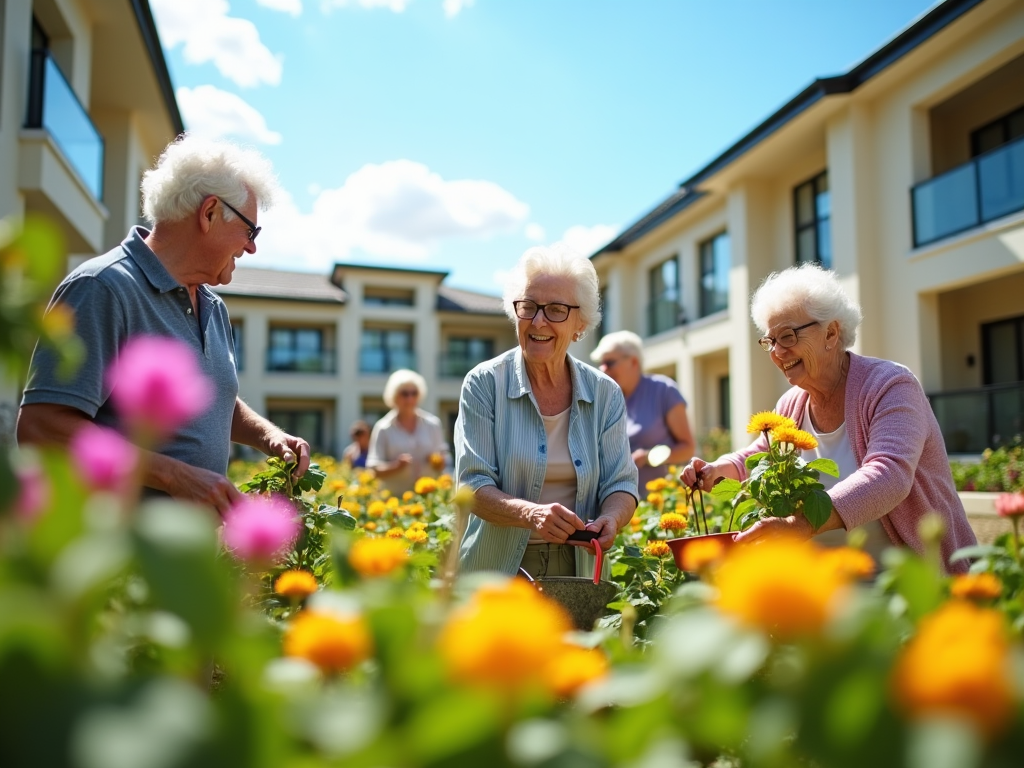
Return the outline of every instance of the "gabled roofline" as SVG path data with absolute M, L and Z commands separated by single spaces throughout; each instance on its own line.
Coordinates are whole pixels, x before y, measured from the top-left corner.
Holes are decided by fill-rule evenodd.
M 132 7 L 145 46 L 150 58 L 158 84 L 166 106 L 171 124 L 176 136 L 185 132 L 185 127 L 174 92 L 174 88 L 163 52 L 152 11 L 148 0 L 128 0 Z
M 442 278 L 446 278 L 450 273 L 445 270 L 436 270 L 411 268 L 351 263 L 336 262 L 332 269 L 332 275 L 339 270 L 363 270 L 410 274 L 422 276 L 433 276 Z

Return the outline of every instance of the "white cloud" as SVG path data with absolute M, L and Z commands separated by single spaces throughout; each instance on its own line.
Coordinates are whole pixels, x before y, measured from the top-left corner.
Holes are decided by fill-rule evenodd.
M 253 87 L 261 84 L 278 85 L 281 79 L 282 58 L 273 54 L 261 41 L 257 27 L 249 20 L 228 16 L 229 6 L 226 0 L 151 0 L 161 39 L 166 48 L 171 49 L 182 43 L 184 59 L 191 64 L 199 64 L 211 61 L 224 76 L 242 87 Z
M 336 7 L 342 8 L 352 6 L 357 6 L 364 9 L 385 8 L 397 13 L 402 13 L 408 5 L 411 0 L 322 0 L 321 7 L 325 13 Z
M 302 14 L 302 0 L 256 0 L 258 5 L 274 10 L 282 11 L 296 17 Z
M 213 138 L 232 136 L 251 142 L 267 144 L 280 144 L 283 135 L 269 129 L 262 114 L 237 95 L 217 88 L 211 85 L 201 85 L 193 89 L 178 87 L 176 97 L 189 131 L 201 135 Z
M 443 0 L 443 9 L 447 18 L 452 18 L 459 14 L 464 8 L 470 7 L 474 4 L 475 0 Z
M 524 234 L 527 239 L 536 242 L 541 242 L 545 239 L 546 235 L 544 228 L 533 221 L 525 226 Z
M 573 225 L 565 231 L 557 244 L 566 245 L 582 255 L 588 257 L 592 255 L 600 248 L 612 240 L 619 232 L 619 226 L 598 224 L 591 227 L 580 225 Z
M 519 230 L 528 217 L 529 207 L 495 183 L 482 180 L 446 180 L 422 164 L 408 160 L 395 160 L 376 165 L 367 165 L 350 175 L 340 187 L 320 190 L 309 213 L 302 212 L 286 194 L 278 205 L 260 217 L 265 229 L 259 241 L 258 255 L 245 259 L 248 265 L 264 264 L 323 270 L 335 261 L 345 259 L 356 249 L 371 255 L 403 260 L 422 260 L 430 254 L 442 239 L 457 237 L 486 237 Z

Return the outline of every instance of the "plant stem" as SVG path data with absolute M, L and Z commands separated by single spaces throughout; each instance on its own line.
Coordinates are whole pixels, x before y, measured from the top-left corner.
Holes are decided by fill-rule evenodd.
M 1014 515 L 1011 519 L 1013 528 L 1012 541 L 1012 545 L 1013 553 L 1019 567 L 1021 564 L 1021 559 L 1019 543 L 1019 517 Z

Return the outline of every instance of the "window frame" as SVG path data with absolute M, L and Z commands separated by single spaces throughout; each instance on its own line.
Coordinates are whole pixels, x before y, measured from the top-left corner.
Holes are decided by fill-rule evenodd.
M 648 329 L 647 336 L 653 336 L 679 326 L 685 323 L 685 316 L 682 303 L 682 280 L 679 254 L 677 253 L 648 268 Z M 657 316 L 656 302 L 674 302 L 676 310 L 673 322 L 662 327 Z M 663 275 L 664 268 L 670 263 L 674 265 L 674 286 L 663 280 L 661 292 L 656 294 L 655 287 L 655 275 Z
M 401 368 L 414 368 L 415 364 L 408 361 L 415 361 L 416 352 L 415 345 L 415 328 L 411 326 L 389 326 L 364 325 L 360 332 L 359 361 L 359 370 L 361 374 L 385 375 Z M 369 368 L 366 363 L 365 354 L 370 350 L 381 352 L 384 361 L 383 369 Z M 385 339 L 392 334 L 404 334 L 408 340 L 408 347 L 391 347 Z M 365 342 L 368 333 L 380 334 L 382 343 L 378 346 L 367 346 Z M 402 352 L 408 354 L 404 364 L 394 365 L 391 359 L 396 352 Z
M 731 241 L 727 228 L 700 242 L 698 247 L 699 267 L 699 309 L 701 318 L 723 311 L 728 309 L 728 281 L 731 268 Z M 710 295 L 718 295 L 718 291 L 708 291 L 705 285 L 705 280 L 708 275 L 714 277 L 717 273 L 717 243 L 724 242 L 727 249 L 728 265 L 725 272 L 725 293 L 723 305 L 711 304 Z M 707 258 L 710 254 L 711 270 L 707 269 Z
M 336 373 L 332 351 L 328 346 L 329 334 L 328 329 L 319 326 L 289 325 L 278 323 L 273 323 L 268 327 L 266 369 L 266 373 L 332 374 Z M 300 367 L 298 354 L 301 350 L 298 344 L 299 333 L 311 332 L 319 335 L 319 343 L 317 353 L 319 368 L 315 370 L 310 370 Z M 274 351 L 287 350 L 296 358 L 291 362 L 290 367 L 272 367 L 271 358 Z M 288 333 L 292 342 L 286 347 L 279 347 L 274 343 L 275 337 L 281 333 Z
M 794 236 L 794 263 L 798 265 L 806 263 L 816 263 L 827 269 L 832 269 L 831 216 L 831 186 L 828 176 L 829 172 L 827 168 L 812 177 L 794 186 L 792 196 Z M 810 221 L 800 222 L 800 191 L 807 187 L 811 188 L 812 217 Z M 802 259 L 800 250 L 801 236 L 807 230 L 812 231 L 814 243 L 814 259 Z M 823 179 L 826 187 L 824 194 L 828 194 L 828 216 L 821 216 L 818 203 L 819 196 L 823 194 L 820 183 Z M 822 256 L 821 237 L 821 223 L 827 223 L 829 238 L 827 260 Z
M 1011 122 L 1015 117 L 1024 120 L 1024 106 L 1021 106 L 975 129 L 970 132 L 970 147 L 972 160 L 987 152 L 1003 146 L 1019 137 L 1010 136 L 1010 128 Z M 983 150 L 980 146 L 981 133 L 999 125 L 1002 129 L 1002 140 L 1000 144 Z

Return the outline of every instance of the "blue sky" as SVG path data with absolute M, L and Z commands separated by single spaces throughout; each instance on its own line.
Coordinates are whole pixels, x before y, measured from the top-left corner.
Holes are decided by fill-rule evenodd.
M 193 131 L 255 145 L 273 161 L 285 194 L 272 211 L 262 213 L 258 253 L 239 265 L 325 272 L 337 261 L 446 270 L 455 286 L 499 294 L 501 277 L 529 245 L 565 241 L 587 255 L 656 204 L 676 186 L 813 80 L 849 69 L 934 4 L 924 0 L 429 0 L 151 0 L 186 125 Z

